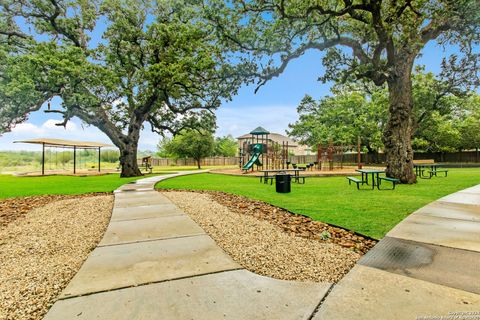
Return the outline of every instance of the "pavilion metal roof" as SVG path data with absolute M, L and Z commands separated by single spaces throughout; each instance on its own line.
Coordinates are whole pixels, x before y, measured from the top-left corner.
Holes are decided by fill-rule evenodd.
M 14 143 L 22 143 L 37 144 L 41 144 L 50 147 L 68 147 L 89 148 L 114 147 L 110 144 L 101 143 L 97 142 L 78 141 L 70 140 L 56 139 L 48 138 L 39 138 L 35 139 L 22 140 L 14 141 Z

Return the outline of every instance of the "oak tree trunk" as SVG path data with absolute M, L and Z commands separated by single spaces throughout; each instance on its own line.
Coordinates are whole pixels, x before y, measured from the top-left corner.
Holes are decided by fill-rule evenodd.
M 138 166 L 137 157 L 137 151 L 138 143 L 133 141 L 125 144 L 124 147 L 120 148 L 120 157 L 121 173 L 121 177 L 134 177 L 143 175 L 140 170 Z
M 201 160 L 199 157 L 197 160 L 196 158 L 197 164 L 198 169 L 201 169 Z
M 397 178 L 403 183 L 411 184 L 416 182 L 413 165 L 413 151 L 411 143 L 412 133 L 413 128 L 412 123 L 413 102 L 411 76 L 412 62 L 409 58 L 396 65 L 395 74 L 388 82 L 389 96 L 389 117 L 383 136 L 386 158 L 386 172 L 387 176 Z

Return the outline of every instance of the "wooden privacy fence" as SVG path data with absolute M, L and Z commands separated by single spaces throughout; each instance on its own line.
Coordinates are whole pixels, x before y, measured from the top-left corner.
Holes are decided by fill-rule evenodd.
M 197 162 L 192 158 L 181 158 L 177 159 L 167 158 L 152 158 L 152 166 L 196 166 Z M 210 158 L 205 158 L 201 160 L 201 166 L 224 166 L 239 165 L 239 157 L 208 157 Z M 137 159 L 140 166 L 142 164 L 141 159 Z
M 437 162 L 462 163 L 480 163 L 480 156 L 479 152 L 473 151 L 464 151 L 462 152 L 445 153 L 437 152 L 426 152 L 422 153 L 418 152 L 414 153 L 414 159 L 418 160 L 425 159 L 433 159 Z M 152 166 L 196 166 L 197 164 L 193 158 L 182 158 L 178 159 L 164 158 L 152 158 Z M 201 166 L 239 166 L 239 157 L 209 157 L 201 160 Z M 361 162 L 367 164 L 385 163 L 385 155 L 382 153 L 361 153 Z M 338 163 L 342 162 L 345 164 L 357 164 L 357 153 L 346 153 L 342 155 L 337 154 L 333 155 L 334 162 Z M 295 156 L 289 156 L 289 161 L 293 163 L 302 164 L 317 162 L 317 154 L 313 155 Z M 140 166 L 142 163 L 141 159 L 137 159 Z
M 480 163 L 480 156 L 479 152 L 473 151 L 464 151 L 460 152 L 453 152 L 449 153 L 435 152 L 414 152 L 414 160 L 432 159 L 436 162 L 459 163 Z M 384 163 L 386 159 L 385 154 L 381 153 L 361 153 L 361 162 L 368 164 Z M 355 153 L 343 154 L 343 163 L 357 163 L 357 154 Z M 334 162 L 340 162 L 340 155 L 334 155 Z
M 461 152 L 457 152 L 445 153 L 437 152 L 419 153 L 415 153 L 414 159 L 433 159 L 437 162 L 465 163 L 480 163 L 480 153 L 477 151 L 463 151 Z

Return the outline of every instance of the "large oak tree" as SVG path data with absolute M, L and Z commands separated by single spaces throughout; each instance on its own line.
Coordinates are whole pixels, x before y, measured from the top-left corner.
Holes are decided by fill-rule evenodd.
M 160 1 L 124 0 L 2 0 L 0 7 L 0 133 L 10 130 L 15 124 L 25 121 L 30 113 L 38 110 L 53 97 L 61 97 L 62 107 L 46 111 L 62 114 L 64 121 L 58 125 L 64 125 L 74 117 L 98 128 L 107 135 L 120 150 L 121 176 L 141 175 L 136 158 L 140 133 L 145 124 L 149 123 L 154 131 L 161 133 L 168 131 L 174 134 L 187 127 L 211 127 L 215 119 L 213 112 L 224 98 L 229 99 L 239 85 L 238 74 L 228 63 L 224 48 L 216 41 L 212 27 L 205 23 L 201 16 L 201 1 L 164 0 Z
M 300 57 L 308 50 L 316 50 L 325 52 L 322 58 L 326 71 L 320 80 L 329 81 L 370 81 L 379 86 L 387 85 L 389 94 L 389 112 L 383 135 L 384 148 L 387 158 L 387 175 L 398 178 L 405 183 L 412 183 L 416 180 L 413 168 L 413 153 L 411 144 L 413 103 L 411 74 L 416 58 L 420 56 L 424 47 L 433 40 L 443 45 L 456 45 L 461 53 L 459 58 L 446 59 L 444 65 L 463 73 L 470 72 L 469 76 L 462 79 L 472 79 L 478 76 L 478 56 L 475 52 L 480 39 L 480 6 L 478 0 L 271 0 L 233 0 L 227 5 L 211 0 L 217 4 L 210 14 L 210 20 L 217 24 L 219 32 L 242 53 L 257 62 L 260 71 L 257 75 L 259 87 L 282 73 L 292 60 Z

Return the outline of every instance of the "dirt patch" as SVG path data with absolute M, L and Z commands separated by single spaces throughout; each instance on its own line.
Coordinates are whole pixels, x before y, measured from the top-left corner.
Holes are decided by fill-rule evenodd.
M 0 231 L 0 320 L 24 319 L 33 320 L 41 319 L 53 303 L 57 296 L 66 286 L 79 269 L 84 261 L 100 240 L 108 224 L 113 205 L 113 195 L 106 196 L 90 196 L 73 199 L 56 201 L 49 198 L 51 202 L 41 207 L 40 200 L 36 202 L 37 208 L 26 213 L 22 212 L 20 218 L 4 227 Z
M 81 198 L 104 195 L 111 195 L 111 193 L 101 192 L 91 193 L 79 195 L 44 195 L 21 197 L 11 198 L 0 200 L 0 230 L 7 226 L 10 223 L 24 216 L 25 214 L 33 209 L 41 207 L 49 203 L 62 200 Z
M 331 241 L 319 240 L 312 237 L 299 237 L 298 231 L 286 230 L 271 219 L 267 219 L 265 211 L 270 210 L 269 216 L 276 215 L 280 209 L 244 198 L 216 192 L 212 193 L 208 192 L 199 193 L 170 191 L 162 193 L 183 210 L 209 234 L 234 260 L 245 268 L 253 272 L 278 279 L 304 281 L 327 282 L 337 282 L 352 268 L 361 256 L 361 252 L 356 252 L 351 248 L 343 247 Z M 255 211 L 254 207 L 258 207 L 259 211 Z M 222 204 L 232 202 L 227 205 Z

